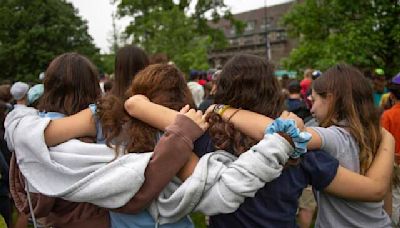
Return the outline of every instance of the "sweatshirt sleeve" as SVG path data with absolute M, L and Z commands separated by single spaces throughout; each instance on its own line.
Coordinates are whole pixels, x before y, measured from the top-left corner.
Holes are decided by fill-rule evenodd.
M 284 138 L 277 134 L 265 135 L 262 140 L 248 151 L 240 156 L 237 160 L 227 166 L 220 176 L 216 183 L 207 191 L 194 211 L 200 211 L 207 215 L 213 215 L 223 213 L 232 213 L 243 203 L 246 197 L 254 197 L 256 193 L 260 188 L 264 187 L 265 183 L 269 182 L 280 176 L 283 169 L 283 165 L 288 161 L 290 152 L 294 149 Z
M 145 180 L 142 186 L 132 199 L 124 206 L 113 211 L 124 213 L 137 213 L 149 206 L 152 200 L 156 198 L 165 187 L 184 165 L 188 161 L 193 149 L 193 141 L 197 139 L 203 132 L 194 122 L 187 117 L 180 114 L 176 118 L 173 124 L 167 127 L 166 131 L 157 144 L 155 148 L 153 156 L 148 165 L 145 171 Z
M 166 188 L 152 207 L 157 207 L 157 210 L 149 210 L 153 217 L 162 224 L 167 223 L 175 222 L 182 218 L 193 211 L 198 211 L 208 215 L 213 215 L 223 213 L 232 213 L 243 203 L 246 197 L 253 197 L 260 188 L 264 187 L 265 183 L 271 181 L 279 176 L 293 149 L 290 145 L 284 138 L 277 134 L 265 135 L 262 140 L 248 151 L 243 153 L 237 160 L 233 155 L 223 151 L 219 151 L 207 154 L 201 158 L 192 176 L 179 186 L 170 189 Z

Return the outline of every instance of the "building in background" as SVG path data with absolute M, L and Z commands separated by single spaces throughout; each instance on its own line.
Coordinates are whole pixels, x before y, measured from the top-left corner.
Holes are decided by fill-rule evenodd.
M 212 67 L 222 66 L 225 62 L 235 54 L 240 53 L 245 53 L 258 55 L 267 58 L 277 66 L 278 66 L 281 59 L 288 56 L 292 49 L 297 46 L 298 40 L 287 37 L 287 33 L 285 28 L 281 26 L 279 22 L 283 15 L 290 10 L 295 1 L 286 3 L 257 9 L 237 14 L 234 15 L 235 19 L 240 20 L 246 23 L 243 33 L 240 34 L 236 32 L 235 27 L 231 25 L 229 21 L 225 20 L 221 20 L 216 24 L 209 23 L 211 27 L 222 29 L 229 43 L 227 47 L 223 49 L 210 51 L 208 57 L 211 68 Z M 268 43 L 266 38 L 268 34 Z

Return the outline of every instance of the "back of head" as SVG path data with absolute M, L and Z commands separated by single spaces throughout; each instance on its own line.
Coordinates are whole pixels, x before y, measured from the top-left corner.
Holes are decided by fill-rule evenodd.
M 21 82 L 17 82 L 13 84 L 10 89 L 10 92 L 13 98 L 18 101 L 19 100 L 24 99 L 27 94 L 29 89 L 29 85 L 27 83 Z
M 65 53 L 55 58 L 49 65 L 45 73 L 44 83 L 44 92 L 40 100 L 38 107 L 39 110 L 50 112 L 59 112 L 66 115 L 72 115 L 88 107 L 89 104 L 94 103 L 99 98 L 101 93 L 98 78 L 98 72 L 95 66 L 85 57 L 76 53 Z
M 293 80 L 295 81 L 290 82 L 288 86 L 288 90 L 290 94 L 300 94 L 301 88 L 300 84 L 297 80 Z
M 149 60 L 147 54 L 140 48 L 134 45 L 127 45 L 118 50 L 116 55 L 115 62 L 115 69 L 114 74 L 115 72 L 114 84 L 111 93 L 118 97 L 122 99 L 126 98 L 125 93 L 129 86 L 130 86 L 133 79 L 138 72 L 144 68 L 149 65 Z
M 108 144 L 112 143 L 117 145 L 125 145 L 128 152 L 143 152 L 152 151 L 156 143 L 156 136 L 157 130 L 141 121 L 130 117 L 124 109 L 123 103 L 114 94 L 103 98 L 98 106 L 100 121 L 102 122 L 105 136 Z M 147 67 L 138 73 L 132 82 L 130 87 L 127 92 L 128 96 L 139 94 L 145 95 L 153 102 L 175 110 L 180 110 L 184 105 L 188 104 L 194 107 L 194 103 L 182 72 L 173 65 L 163 64 L 154 64 Z
M 169 61 L 168 56 L 164 53 L 156 53 L 152 55 L 151 54 L 150 60 L 150 64 L 167 64 Z
M 312 73 L 315 71 L 312 69 L 306 69 L 304 72 L 304 78 L 311 79 L 312 79 Z
M 217 87 L 215 95 L 215 103 L 229 105 L 235 108 L 241 108 L 262 114 L 274 118 L 278 117 L 282 111 L 284 98 L 278 81 L 274 75 L 274 69 L 273 65 L 269 63 L 262 58 L 254 55 L 242 54 L 235 56 L 226 63 L 218 77 L 217 83 Z M 234 131 L 233 126 L 223 121 L 220 117 L 215 114 L 210 114 L 210 133 L 214 139 L 215 145 L 218 149 L 229 149 L 233 147 L 235 153 L 242 153 L 255 143 L 255 141 L 237 131 Z
M 36 108 L 39 100 L 42 95 L 43 95 L 44 91 L 44 85 L 42 84 L 38 84 L 31 87 L 28 92 L 28 105 L 29 105 Z
M 350 65 L 340 64 L 329 69 L 313 82 L 313 89 L 316 93 L 325 98 L 331 93 L 332 99 L 330 107 L 328 107 L 328 113 L 325 119 L 320 122 L 321 127 L 328 127 L 332 125 L 340 125 L 344 124 L 359 145 L 360 147 L 360 163 L 361 173 L 364 173 L 369 168 L 380 143 L 381 138 L 380 129 L 379 113 L 373 102 L 373 89 L 365 76 L 358 70 Z
M 241 54 L 235 56 L 226 63 L 218 77 L 217 84 L 217 90 L 215 96 L 215 102 L 221 104 L 227 104 L 233 107 L 249 110 L 274 118 L 278 117 L 282 111 L 283 106 L 283 98 L 278 80 L 274 75 L 274 66 L 258 56 L 245 54 Z
M 399 73 L 394 77 L 393 77 L 389 84 L 388 88 L 390 92 L 397 101 L 399 101 L 400 99 L 400 73 Z
M 5 102 L 7 103 L 11 102 L 12 96 L 10 92 L 10 90 L 11 86 L 8 84 L 3 84 L 5 85 L 0 85 L 0 100 Z

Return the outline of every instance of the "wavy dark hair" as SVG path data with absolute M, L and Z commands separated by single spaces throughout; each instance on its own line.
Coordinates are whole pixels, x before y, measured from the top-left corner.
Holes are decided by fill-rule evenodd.
M 359 145 L 360 173 L 364 175 L 369 168 L 375 156 L 381 141 L 380 119 L 379 110 L 374 106 L 373 95 L 373 89 L 367 78 L 358 70 L 350 65 L 343 64 L 339 64 L 329 69 L 313 82 L 313 90 L 319 95 L 325 99 L 329 93 L 333 98 L 326 117 L 320 121 L 320 126 L 327 127 L 335 125 L 347 128 L 358 144 Z M 345 121 L 345 125 L 341 124 L 342 121 Z
M 49 65 L 45 73 L 44 83 L 44 92 L 38 105 L 38 110 L 49 112 L 59 112 L 68 116 L 76 113 L 88 107 L 88 105 L 96 102 L 101 95 L 101 92 L 98 79 L 98 71 L 94 64 L 86 57 L 77 53 L 65 53 L 55 58 Z
M 123 152 L 146 152 L 153 151 L 156 144 L 158 130 L 143 122 L 130 116 L 125 110 L 123 101 L 115 95 L 111 94 L 100 100 L 98 107 L 98 114 L 103 127 L 103 131 L 108 146 L 115 146 L 117 154 L 121 152 L 121 146 L 125 147 Z M 179 110 L 188 103 L 191 107 L 195 107 L 191 94 L 186 84 L 185 78 L 181 71 L 172 65 L 162 64 L 154 64 L 147 67 L 136 75 L 129 88 L 126 95 L 131 96 L 137 94 L 141 94 L 146 96 L 153 102 L 175 110 Z
M 114 84 L 111 90 L 111 93 L 122 99 L 128 98 L 126 96 L 126 92 L 135 76 L 138 72 L 144 68 L 149 65 L 149 59 L 147 55 L 144 50 L 134 45 L 126 45 L 118 50 L 115 59 L 115 75 Z
M 235 56 L 226 63 L 219 76 L 217 82 L 217 89 L 215 95 L 215 103 L 220 104 L 225 104 L 235 108 L 241 108 L 265 115 L 271 118 L 275 118 L 279 116 L 283 110 L 283 104 L 284 98 L 278 81 L 274 75 L 274 69 L 273 65 L 262 58 L 258 56 L 246 54 L 241 54 Z M 237 155 L 247 150 L 257 142 L 249 137 L 234 129 L 232 124 L 222 120 L 222 118 L 216 114 L 212 113 L 207 117 L 210 124 L 209 132 L 217 149 L 232 151 Z

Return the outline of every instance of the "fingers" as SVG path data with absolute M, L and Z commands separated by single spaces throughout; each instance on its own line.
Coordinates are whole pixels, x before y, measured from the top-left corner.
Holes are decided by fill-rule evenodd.
M 182 109 L 181 107 L 180 113 L 183 114 L 187 113 L 189 111 L 190 107 L 187 103 Z
M 279 116 L 282 118 L 286 119 L 289 115 L 290 113 L 287 111 L 283 111 L 281 115 Z
M 182 108 L 180 113 L 181 113 L 188 117 L 189 118 L 204 131 L 207 130 L 209 125 L 208 124 L 206 121 L 202 111 L 200 110 L 196 111 L 195 109 L 189 109 L 189 108 L 185 106 L 186 107 Z
M 208 109 L 206 110 L 205 115 L 207 115 L 212 112 L 213 112 L 214 108 L 215 108 L 215 104 L 211 104 L 213 105 L 210 105 Z

